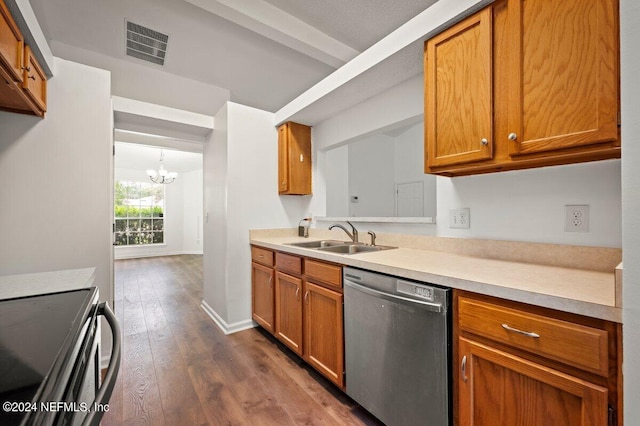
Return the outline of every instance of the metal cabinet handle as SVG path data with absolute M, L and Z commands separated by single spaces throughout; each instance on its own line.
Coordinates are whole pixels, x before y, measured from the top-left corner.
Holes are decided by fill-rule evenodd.
M 517 134 L 512 132 L 508 135 L 508 139 L 512 141 L 516 141 L 517 139 Z
M 462 378 L 464 382 L 467 382 L 468 379 L 466 373 L 467 355 L 463 356 L 461 364 L 461 368 Z
M 301 287 L 297 287 L 296 290 L 296 300 L 300 300 L 299 296 L 300 288 Z
M 272 287 L 272 283 L 273 275 L 271 275 L 268 282 L 269 286 Z
M 503 323 L 502 326 L 505 330 L 521 334 L 530 337 L 534 338 L 538 338 L 541 336 L 540 335 L 534 332 L 529 332 L 510 327 L 508 324 Z
M 309 303 L 308 299 L 309 293 L 309 291 L 306 291 L 304 297 L 306 305 L 307 304 Z
M 488 145 L 488 140 L 486 138 L 482 138 L 481 140 L 481 144 L 485 146 Z
M 36 80 L 35 76 L 28 76 L 28 78 L 34 80 L 35 81 Z

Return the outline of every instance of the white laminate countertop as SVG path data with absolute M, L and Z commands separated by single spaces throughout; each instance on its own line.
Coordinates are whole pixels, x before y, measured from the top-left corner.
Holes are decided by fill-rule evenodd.
M 93 286 L 95 278 L 95 268 L 85 268 L 83 269 L 77 269 L 25 274 L 5 276 L 0 276 L 0 299 L 4 299 L 71 290 Z
M 276 250 L 383 273 L 516 301 L 621 323 L 622 319 L 622 309 L 616 306 L 616 294 L 615 271 L 604 272 L 475 257 L 452 253 L 419 249 L 403 248 L 346 255 L 326 252 L 287 245 L 287 243 L 314 240 L 291 236 L 252 237 L 251 244 Z

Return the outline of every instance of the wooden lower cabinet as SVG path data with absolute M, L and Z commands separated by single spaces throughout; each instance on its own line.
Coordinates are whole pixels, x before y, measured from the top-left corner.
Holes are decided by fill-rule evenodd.
M 606 388 L 555 370 L 472 340 L 459 338 L 459 364 L 462 370 L 459 385 L 459 425 L 471 426 L 554 425 L 570 426 L 575 425 L 606 426 L 608 422 L 608 392 Z
M 297 354 L 302 356 L 302 320 L 303 316 L 302 307 L 302 279 L 280 272 L 276 272 L 275 275 L 275 333 L 276 337 Z
M 621 325 L 607 321 L 456 290 L 454 294 L 454 388 L 455 424 L 462 426 L 527 426 L 532 425 L 593 426 L 622 425 L 621 354 Z
M 280 252 L 274 252 L 253 245 L 252 250 L 252 316 L 254 320 L 336 385 L 343 389 L 345 384 L 344 369 L 344 329 L 342 275 L 342 266 Z
M 344 384 L 344 365 L 343 310 L 343 294 L 306 281 L 305 285 L 304 306 L 304 359 L 337 385 L 343 388 Z
M 252 318 L 264 328 L 272 333 L 274 332 L 274 288 L 273 284 L 274 276 L 274 272 L 272 268 L 261 265 L 252 261 Z

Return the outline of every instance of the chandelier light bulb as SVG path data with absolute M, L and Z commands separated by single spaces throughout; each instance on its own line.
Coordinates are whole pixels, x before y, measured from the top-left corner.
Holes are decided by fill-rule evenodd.
M 163 162 L 164 154 L 161 149 L 160 159 L 160 163 L 158 171 L 153 170 L 151 169 L 147 170 L 147 174 L 152 182 L 162 184 L 168 184 L 173 182 L 176 178 L 178 174 L 177 172 L 170 172 L 164 168 Z

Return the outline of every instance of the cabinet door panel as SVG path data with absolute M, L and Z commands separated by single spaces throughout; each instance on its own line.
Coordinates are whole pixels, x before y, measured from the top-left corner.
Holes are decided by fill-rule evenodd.
M 280 272 L 276 272 L 276 282 L 275 295 L 276 299 L 275 306 L 276 311 L 275 326 L 276 337 L 296 353 L 302 356 L 302 280 Z
M 305 285 L 304 307 L 305 317 L 305 343 L 304 358 L 320 372 L 340 387 L 344 385 L 343 373 L 344 369 L 343 309 L 343 295 L 339 293 L 308 282 Z
M 273 269 L 261 265 L 254 262 L 252 265 L 252 315 L 253 319 L 270 332 L 274 333 L 274 294 L 273 281 L 274 273 Z
M 432 167 L 463 163 L 492 158 L 493 150 L 493 106 L 492 73 L 492 8 L 486 8 L 443 33 L 427 41 L 425 61 L 425 122 L 426 166 Z
M 279 193 L 287 193 L 289 190 L 289 155 L 288 128 L 286 124 L 278 127 L 278 183 Z
M 507 353 L 460 337 L 458 365 L 461 369 L 459 376 L 459 424 L 473 426 L 551 425 L 576 426 L 607 426 L 608 394 L 607 389 Z
M 618 112 L 618 70 L 616 8 L 613 0 L 594 0 L 534 1 L 514 0 L 509 2 L 510 26 L 510 90 L 509 131 L 517 136 L 509 145 L 510 155 L 534 153 L 614 141 L 618 138 L 617 116 Z M 496 136 L 506 140 L 508 134 Z
M 9 74 L 10 80 L 22 82 L 22 59 L 24 44 L 23 38 L 17 26 L 4 2 L 0 2 L 0 65 L 4 65 L 7 73 Z
M 279 156 L 278 173 L 279 183 L 278 181 L 279 194 L 300 195 L 308 195 L 312 193 L 311 169 L 311 127 L 292 122 L 287 122 L 279 127 L 278 132 L 278 142 Z

